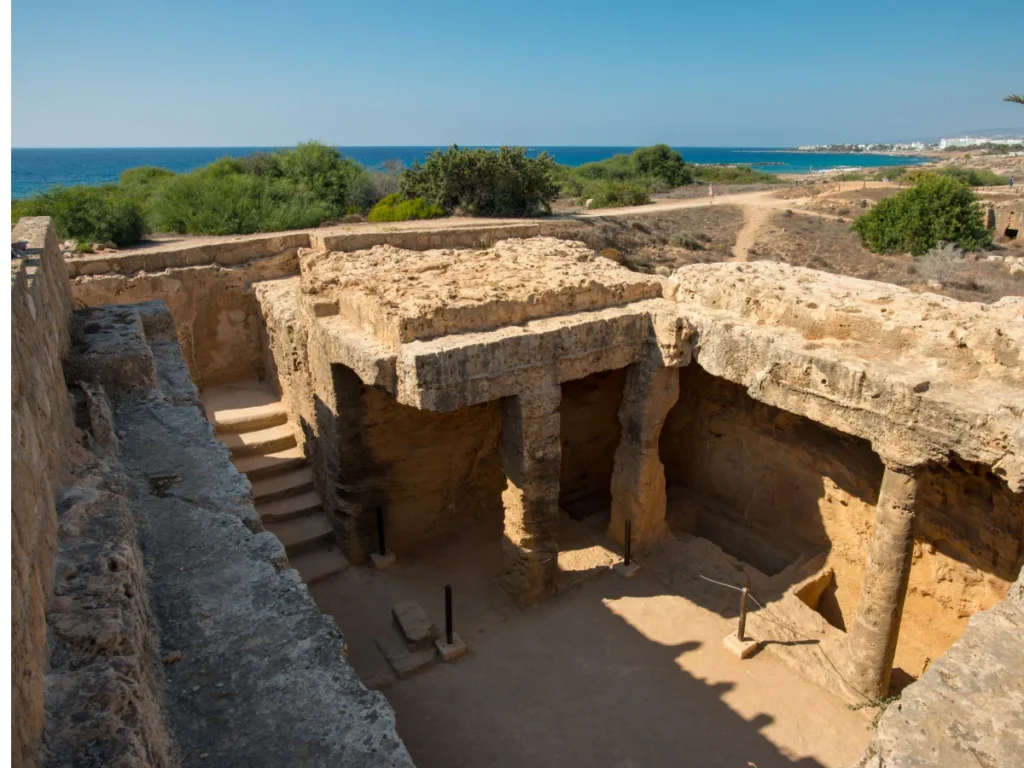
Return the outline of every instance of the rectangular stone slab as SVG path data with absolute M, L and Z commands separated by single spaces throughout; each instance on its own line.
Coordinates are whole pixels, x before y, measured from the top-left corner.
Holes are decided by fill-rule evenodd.
M 392 349 L 408 342 L 520 324 L 533 319 L 624 305 L 631 302 L 661 296 L 661 283 L 653 276 L 634 273 L 606 259 L 595 257 L 593 250 L 582 243 L 548 238 L 502 240 L 486 250 L 448 250 L 410 251 L 382 245 L 366 251 L 303 254 L 302 260 L 302 293 L 318 307 L 338 306 L 337 314 L 349 324 Z

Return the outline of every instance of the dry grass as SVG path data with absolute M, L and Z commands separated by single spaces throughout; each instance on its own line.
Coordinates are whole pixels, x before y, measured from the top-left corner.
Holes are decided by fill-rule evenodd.
M 611 247 L 620 252 L 625 264 L 637 272 L 654 273 L 660 266 L 670 270 L 691 263 L 724 261 L 731 258 L 733 245 L 743 222 L 743 211 L 737 206 L 718 205 L 683 209 L 654 214 L 589 218 L 567 223 L 565 234 L 556 232 L 555 236 L 581 240 L 597 251 Z M 580 224 L 585 228 L 580 234 Z
M 750 260 L 772 260 L 833 273 L 886 282 L 918 290 L 927 290 L 967 301 L 991 302 L 1008 295 L 1024 295 L 1024 276 L 1012 275 L 1000 264 L 978 260 L 953 258 L 949 256 L 913 258 L 908 255 L 881 255 L 872 253 L 861 245 L 859 236 L 849 230 L 849 223 L 796 213 L 781 212 L 774 214 L 768 227 L 757 241 L 749 254 Z

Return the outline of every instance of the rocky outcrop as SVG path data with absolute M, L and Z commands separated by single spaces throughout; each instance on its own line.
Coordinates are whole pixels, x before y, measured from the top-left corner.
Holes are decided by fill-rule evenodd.
M 975 614 L 963 636 L 913 684 L 905 689 L 900 699 L 888 706 L 858 768 L 969 768 L 1019 765 L 1024 751 L 1024 686 L 1020 675 L 1024 665 L 1024 576 L 1011 587 L 1005 601 L 992 609 Z
M 50 620 L 67 653 L 54 659 L 53 756 L 93 751 L 105 765 L 164 765 L 169 751 L 178 765 L 262 766 L 302 765 L 408 766 L 412 763 L 395 730 L 393 712 L 380 694 L 367 691 L 344 658 L 344 641 L 332 619 L 319 613 L 298 573 L 290 568 L 282 543 L 263 529 L 253 507 L 249 482 L 236 469 L 179 374 L 185 369 L 165 306 L 149 304 L 83 310 L 73 320 L 75 347 L 69 358 L 78 377 L 104 380 L 112 393 L 111 407 L 93 410 L 112 415 L 120 448 L 118 498 L 82 492 L 83 502 L 72 504 L 62 520 L 69 586 L 61 585 L 70 600 Z M 69 565 L 79 558 L 101 568 L 96 573 Z M 94 537 L 82 521 L 107 527 Z M 112 681 L 103 671 L 107 662 L 119 673 Z M 133 524 L 138 526 L 139 549 L 132 546 Z M 87 600 L 91 614 L 74 613 Z M 164 661 L 163 674 L 154 671 L 157 657 Z M 91 706 L 88 718 L 73 714 Z M 168 737 L 159 729 L 166 716 Z

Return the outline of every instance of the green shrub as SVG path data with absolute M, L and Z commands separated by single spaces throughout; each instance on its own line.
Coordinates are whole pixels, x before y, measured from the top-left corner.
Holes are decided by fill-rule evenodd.
M 767 184 L 784 183 L 778 176 L 745 166 L 695 165 L 693 169 L 694 179 L 705 183 L 722 184 L 756 184 L 763 183 Z
M 659 179 L 671 188 L 685 185 L 693 182 L 693 175 L 680 153 L 663 144 L 640 148 L 634 151 L 631 156 L 639 176 Z
M 59 237 L 101 242 L 111 241 L 122 247 L 140 242 L 147 230 L 143 208 L 138 199 L 113 185 L 101 187 L 89 186 L 58 187 L 17 202 L 12 207 L 12 215 L 15 221 L 23 216 L 51 216 Z
M 554 163 L 546 153 L 530 159 L 522 147 L 502 147 L 496 151 L 481 149 L 462 149 L 454 145 L 447 149 L 432 152 L 422 164 L 417 161 L 401 174 L 400 185 L 401 194 L 408 199 L 423 198 L 428 204 L 438 206 L 448 213 L 460 208 L 471 215 L 509 217 L 521 217 L 550 212 L 550 203 L 558 193 L 553 179 Z
M 588 198 L 592 200 L 590 208 L 620 207 L 624 206 L 643 205 L 651 202 L 649 186 L 645 182 L 634 180 L 609 180 L 594 183 L 588 186 L 585 193 Z
M 868 212 L 855 221 L 851 228 L 861 236 L 863 243 L 869 250 L 880 253 L 910 253 L 918 257 L 943 241 L 953 243 L 968 251 L 981 249 L 991 244 L 991 235 L 984 227 L 977 200 L 967 184 L 949 176 L 930 173 L 918 177 L 916 185 L 898 195 L 881 200 Z
M 172 171 L 164 168 L 152 166 L 141 166 L 126 170 L 119 176 L 119 184 L 122 189 L 148 189 L 165 181 L 176 174 Z
M 1002 186 L 1008 184 L 1008 178 L 1000 175 L 988 170 L 980 169 L 973 169 L 953 167 L 949 167 L 938 170 L 940 174 L 959 180 L 973 187 L 984 186 Z
M 844 172 L 834 177 L 835 181 L 843 182 L 848 181 L 863 181 L 867 179 L 864 174 L 859 172 Z
M 893 166 L 878 171 L 872 176 L 872 180 L 877 181 L 881 181 L 885 179 L 894 180 L 900 179 L 908 173 L 910 169 L 905 166 Z
M 377 222 L 404 221 L 414 219 L 430 219 L 444 216 L 445 212 L 440 206 L 428 204 L 423 198 L 403 199 L 400 194 L 391 194 L 381 199 L 372 209 L 367 217 L 368 221 Z
M 225 174 L 218 171 L 211 173 L 204 169 L 188 174 L 180 175 L 163 185 L 152 206 L 154 224 L 159 231 L 196 234 L 243 234 L 313 227 L 327 220 L 338 217 L 344 212 L 331 203 L 318 198 L 288 178 L 270 179 L 252 174 Z

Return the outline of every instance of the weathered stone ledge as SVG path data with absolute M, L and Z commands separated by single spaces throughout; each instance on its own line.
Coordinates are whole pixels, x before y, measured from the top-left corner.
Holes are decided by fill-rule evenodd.
M 972 615 L 967 629 L 946 653 L 933 663 L 919 680 L 904 690 L 899 701 L 889 704 L 858 768 L 969 768 L 1017 765 L 1024 754 L 1024 685 L 1021 680 L 1024 667 L 1024 579 L 1023 575 L 1011 588 L 1004 602 L 991 609 Z
M 148 596 L 159 631 L 159 656 L 164 659 L 162 702 L 178 765 L 273 766 L 296 764 L 316 766 L 411 766 L 411 761 L 395 730 L 394 715 L 382 694 L 367 691 L 344 658 L 344 641 L 332 619 L 320 613 L 296 571 L 290 569 L 281 541 L 263 529 L 252 503 L 249 481 L 238 473 L 180 377 L 184 367 L 163 306 L 152 304 L 139 307 L 113 306 L 84 311 L 75 321 L 78 358 L 91 353 L 103 359 L 103 378 L 111 382 L 119 370 L 126 378 L 113 389 L 112 410 L 119 441 L 127 496 L 150 577 Z M 137 345 L 148 348 L 148 333 L 158 348 L 145 360 Z M 99 369 L 79 359 L 76 370 L 88 373 Z

